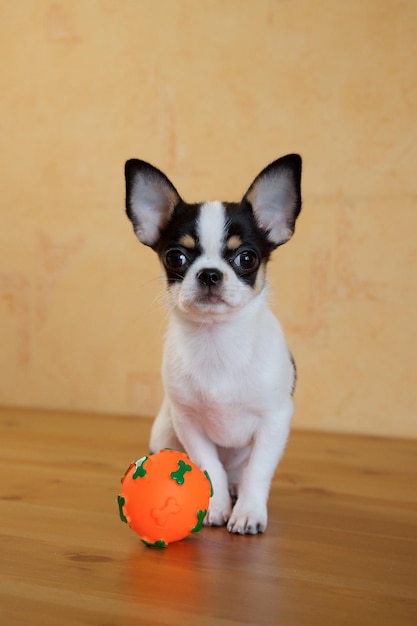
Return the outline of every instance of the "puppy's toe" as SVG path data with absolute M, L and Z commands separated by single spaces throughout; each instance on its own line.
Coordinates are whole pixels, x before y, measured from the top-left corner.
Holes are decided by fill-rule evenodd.
M 231 510 L 231 506 L 230 499 L 229 499 L 223 503 L 219 503 L 211 502 L 206 516 L 204 521 L 204 525 L 209 526 L 224 526 L 230 518 Z
M 267 524 L 267 515 L 266 506 L 258 509 L 253 508 L 245 509 L 245 507 L 239 506 L 239 500 L 236 504 L 232 514 L 227 525 L 229 532 L 239 534 L 257 534 L 265 531 Z

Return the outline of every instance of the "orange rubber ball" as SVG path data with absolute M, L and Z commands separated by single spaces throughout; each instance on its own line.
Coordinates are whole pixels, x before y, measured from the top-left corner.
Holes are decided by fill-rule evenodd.
M 209 476 L 190 460 L 184 452 L 167 449 L 157 453 L 143 457 L 130 465 L 122 480 L 122 486 L 118 499 L 120 519 L 129 525 L 146 545 L 164 547 L 170 543 L 183 539 L 192 533 L 198 532 L 202 527 L 212 493 L 212 488 Z

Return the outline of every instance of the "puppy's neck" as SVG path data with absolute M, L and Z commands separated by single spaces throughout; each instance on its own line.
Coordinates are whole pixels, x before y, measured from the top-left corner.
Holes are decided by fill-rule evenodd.
M 267 304 L 267 288 L 265 288 L 240 310 L 230 313 L 227 319 L 220 321 L 209 320 L 205 323 L 193 321 L 177 311 L 172 313 L 167 336 L 166 350 L 180 360 L 182 367 L 192 379 L 199 379 L 204 372 L 204 380 L 209 384 L 211 389 L 217 389 L 220 381 L 224 381 L 226 371 L 231 381 L 235 380 L 247 368 L 253 360 L 255 347 L 260 345 L 259 335 L 265 332 L 268 325 L 267 317 L 271 314 Z

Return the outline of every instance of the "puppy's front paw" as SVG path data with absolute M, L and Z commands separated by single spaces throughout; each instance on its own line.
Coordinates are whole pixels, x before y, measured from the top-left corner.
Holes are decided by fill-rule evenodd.
M 267 510 L 266 506 L 246 506 L 243 502 L 241 505 L 238 499 L 234 508 L 231 516 L 227 525 L 229 532 L 239 534 L 256 534 L 265 531 L 267 524 Z
M 222 501 L 215 501 L 211 500 L 207 514 L 204 521 L 204 525 L 209 526 L 224 526 L 230 518 L 231 512 L 231 504 L 230 497 L 228 496 Z

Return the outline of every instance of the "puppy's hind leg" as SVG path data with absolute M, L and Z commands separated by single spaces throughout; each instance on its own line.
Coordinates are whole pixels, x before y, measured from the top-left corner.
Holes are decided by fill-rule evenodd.
M 170 448 L 175 450 L 184 451 L 184 449 L 177 436 L 174 429 L 171 418 L 170 404 L 167 398 L 164 398 L 161 408 L 152 426 L 150 441 L 150 454 L 156 453 L 165 448 Z
M 249 447 L 238 449 L 226 449 L 228 448 L 219 449 L 220 458 L 227 473 L 229 491 L 233 506 L 236 502 L 239 494 L 239 486 L 244 468 L 248 460 L 250 449 Z

